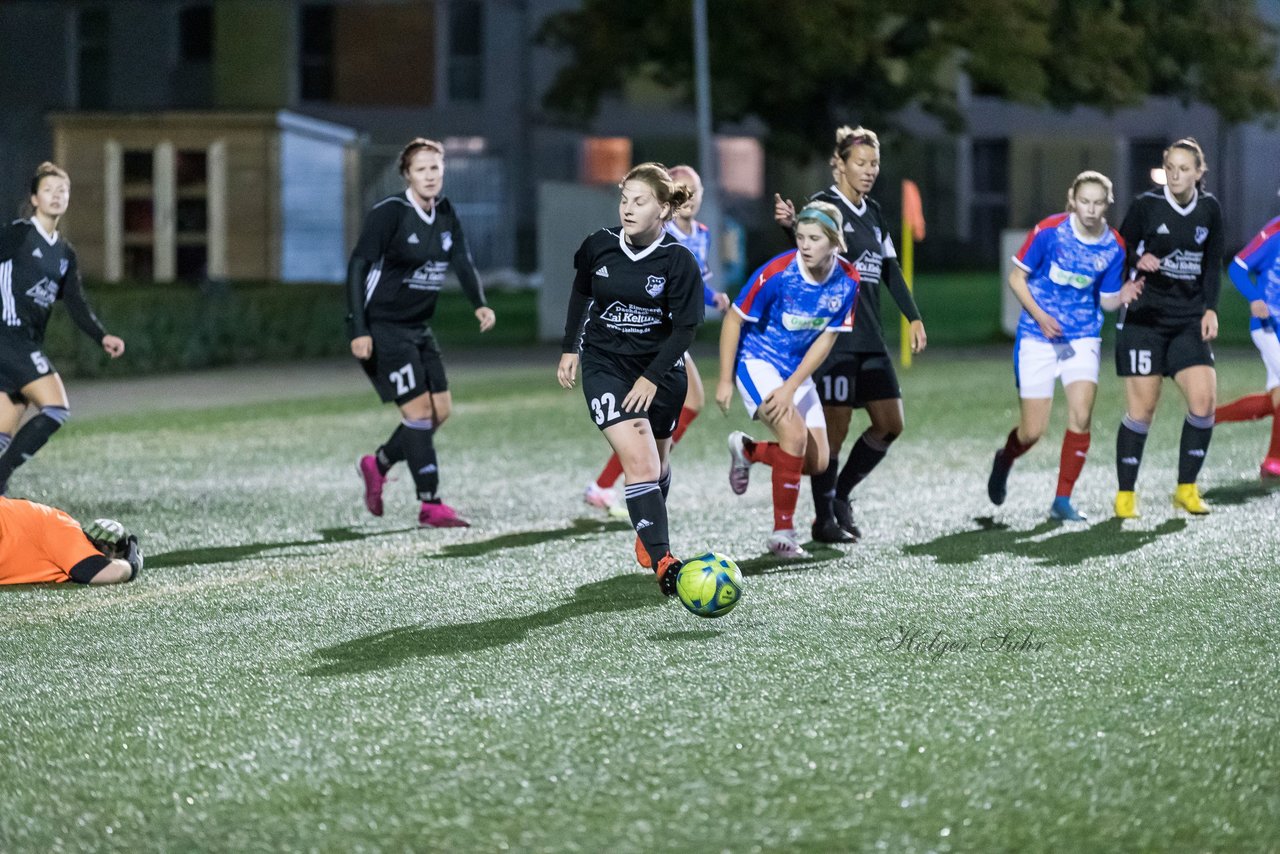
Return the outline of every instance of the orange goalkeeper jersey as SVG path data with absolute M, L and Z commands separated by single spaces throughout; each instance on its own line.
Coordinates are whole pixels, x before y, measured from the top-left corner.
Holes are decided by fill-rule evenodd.
M 102 554 L 88 540 L 79 524 L 63 511 L 37 503 L 0 497 L 0 584 L 21 584 L 69 581 L 71 569 L 82 560 Z

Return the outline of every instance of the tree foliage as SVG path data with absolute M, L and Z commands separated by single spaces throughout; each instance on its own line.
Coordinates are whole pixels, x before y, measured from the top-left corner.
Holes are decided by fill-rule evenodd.
M 957 83 L 964 71 L 978 92 L 1052 107 L 1094 106 L 1109 110 L 1135 104 L 1151 94 L 1209 103 L 1228 121 L 1239 122 L 1280 109 L 1280 90 L 1274 77 L 1276 34 L 1247 0 L 1188 0 L 1174 5 L 1160 0 L 892 0 L 708 0 L 713 104 L 716 121 L 733 121 L 756 115 L 770 127 L 772 148 L 798 157 L 825 146 L 832 126 L 852 120 L 883 127 L 904 107 L 915 104 L 958 128 Z M 602 97 L 620 92 L 628 80 L 647 77 L 691 100 L 693 69 L 690 0 L 586 0 L 579 9 L 554 15 L 544 23 L 539 39 L 571 57 L 546 94 L 545 105 L 566 118 L 582 120 L 593 116 Z

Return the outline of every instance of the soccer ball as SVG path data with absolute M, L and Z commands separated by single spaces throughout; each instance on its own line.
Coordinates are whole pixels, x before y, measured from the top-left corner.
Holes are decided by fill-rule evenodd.
M 686 561 L 680 569 L 676 579 L 676 591 L 683 605 L 692 613 L 702 617 L 713 618 L 725 615 L 737 605 L 742 593 L 742 574 L 732 559 L 710 552 Z

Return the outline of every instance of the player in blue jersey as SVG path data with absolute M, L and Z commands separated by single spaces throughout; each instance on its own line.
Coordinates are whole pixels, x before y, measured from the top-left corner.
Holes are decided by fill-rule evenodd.
M 677 165 L 667 171 L 673 180 L 683 184 L 694 193 L 664 225 L 665 232 L 690 250 L 697 260 L 703 283 L 703 301 L 705 306 L 725 312 L 731 302 L 728 295 L 710 288 L 712 273 L 707 265 L 711 235 L 707 226 L 695 219 L 703 198 L 703 185 L 697 172 L 689 165 Z M 624 518 L 629 514 L 625 505 L 619 501 L 613 486 L 623 473 L 622 465 L 616 453 L 611 455 L 596 480 L 588 484 L 583 497 L 587 504 L 605 510 L 612 516 Z M 690 355 L 685 352 L 684 359 L 688 382 L 686 395 L 672 439 L 673 446 L 679 442 L 691 423 L 699 414 L 705 402 L 705 393 L 700 373 Z
M 1068 403 L 1068 422 L 1061 449 L 1058 487 L 1049 515 L 1056 520 L 1082 521 L 1086 518 L 1072 505 L 1071 496 L 1089 450 L 1091 421 L 1100 367 L 1102 307 L 1111 309 L 1134 300 L 1142 288 L 1135 280 L 1122 285 L 1126 249 L 1118 233 L 1107 225 L 1105 214 L 1113 198 L 1111 181 L 1099 172 L 1087 171 L 1077 175 L 1067 194 L 1067 212 L 1045 218 L 1031 231 L 1013 261 L 1008 285 L 1024 308 L 1019 320 L 1014 353 L 1015 376 L 1020 398 L 1020 420 L 994 458 L 988 485 L 989 500 L 998 505 L 1006 499 L 1008 476 L 1013 463 L 1042 437 L 1048 426 L 1056 380 L 1061 380 Z
M 852 331 L 860 279 L 853 264 L 838 254 L 845 247 L 840 209 L 826 202 L 809 202 L 796 217 L 796 249 L 779 255 L 754 273 L 724 320 L 720 338 L 720 371 L 716 394 L 717 405 L 727 414 L 735 382 L 749 414 L 765 423 L 778 441 L 761 443 L 737 430 L 728 437 L 731 456 L 730 485 L 735 495 L 746 492 L 751 464 L 761 462 L 772 467 L 774 529 L 767 546 L 774 555 L 785 558 L 807 557 L 795 529 L 794 519 L 802 475 L 822 473 L 831 461 L 822 403 L 812 377 L 831 351 L 838 333 Z
M 1235 257 L 1229 268 L 1231 281 L 1250 304 L 1252 338 L 1261 355 L 1266 368 L 1266 393 L 1250 395 L 1217 408 L 1214 422 L 1219 423 L 1272 418 L 1270 445 L 1260 469 L 1262 479 L 1280 478 L 1280 340 L 1276 320 L 1280 313 L 1280 216 L 1269 222 Z

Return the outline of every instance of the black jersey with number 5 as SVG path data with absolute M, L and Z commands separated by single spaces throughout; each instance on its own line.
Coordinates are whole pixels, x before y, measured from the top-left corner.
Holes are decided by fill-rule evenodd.
M 1157 188 L 1142 194 L 1131 205 L 1120 228 L 1120 234 L 1129 250 L 1129 263 L 1135 274 L 1145 278 L 1143 294 L 1126 309 L 1125 322 L 1141 325 L 1179 325 L 1199 320 L 1207 309 L 1217 309 L 1224 241 L 1221 211 L 1217 199 L 1208 193 L 1196 190 L 1186 206 L 1179 205 L 1167 188 Z M 1138 260 L 1148 252 L 1160 259 L 1159 272 L 1143 273 L 1134 269 Z
M 89 306 L 84 296 L 75 250 L 60 233 L 47 234 L 32 220 L 19 220 L 0 228 L 0 330 L 22 331 L 34 342 L 42 342 L 52 307 L 57 300 L 63 300 L 76 325 L 87 335 L 99 343 L 107 333 Z
M 412 325 L 424 324 L 432 317 L 447 271 L 452 267 L 466 295 L 477 308 L 485 305 L 484 295 L 460 222 L 449 201 L 443 197 L 437 198 L 431 212 L 425 211 L 407 191 L 388 197 L 376 204 L 367 216 L 353 255 L 372 265 L 363 284 L 363 293 L 348 293 L 350 331 L 353 337 L 368 334 L 369 322 L 385 322 Z M 360 282 L 348 282 L 348 288 L 360 288 Z
M 661 352 L 665 362 L 671 348 L 666 346 L 671 339 L 692 339 L 692 333 L 703 320 L 702 279 L 698 263 L 692 252 L 665 231 L 650 245 L 641 249 L 629 245 L 621 228 L 601 229 L 587 237 L 575 255 L 575 300 L 571 301 L 562 352 L 576 352 L 579 348 L 623 356 L 656 356 Z M 689 341 L 671 356 L 669 364 L 652 366 L 645 376 L 661 376 L 680 358 Z M 581 327 L 581 306 L 589 299 L 585 328 Z

